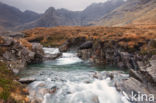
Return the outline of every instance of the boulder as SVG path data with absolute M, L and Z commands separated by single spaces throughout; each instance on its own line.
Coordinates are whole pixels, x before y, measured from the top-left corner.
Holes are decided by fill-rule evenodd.
M 56 59 L 62 55 L 62 53 L 59 53 L 55 54 L 45 54 L 44 56 L 44 60 L 52 60 Z
M 87 41 L 81 45 L 80 46 L 79 48 L 80 50 L 85 49 L 91 49 L 93 46 L 93 42 L 91 41 Z
M 23 78 L 19 79 L 19 82 L 25 84 L 29 84 L 35 81 L 36 81 L 36 79 L 31 77 L 27 78 Z
M 63 44 L 63 45 L 59 47 L 59 51 L 62 52 L 66 52 L 69 48 L 68 43 L 67 43 Z
M 151 66 L 146 68 L 145 70 L 140 70 L 140 71 L 144 78 L 145 81 L 146 79 L 146 82 L 149 82 L 156 86 L 156 60 L 150 60 L 150 64 Z
M 150 91 L 146 89 L 146 86 L 139 81 L 131 77 L 129 79 L 124 81 L 118 82 L 115 83 L 115 85 L 118 91 L 120 91 L 122 93 L 126 93 L 130 101 L 132 101 L 132 95 L 133 97 L 132 93 L 137 94 L 137 95 L 140 94 L 147 94 L 148 95 L 152 93 L 148 92 Z M 146 103 L 144 102 L 137 102 L 137 101 L 134 103 Z M 150 102 L 145 102 L 148 103 Z
M 10 32 L 6 32 L 5 31 L 4 36 L 7 36 L 18 39 L 19 38 L 24 38 L 25 34 L 21 32 L 17 32 L 9 31 Z
M 32 43 L 32 50 L 35 54 L 34 58 L 31 62 L 31 64 L 41 63 L 43 61 L 44 55 L 43 46 L 39 43 Z
M 134 78 L 142 82 L 143 82 L 143 80 L 142 76 L 138 73 L 136 73 L 138 72 L 132 69 L 129 70 L 129 75 Z
M 3 43 L 0 44 L 0 46 L 10 46 L 16 41 L 9 37 L 0 37 L 3 39 Z

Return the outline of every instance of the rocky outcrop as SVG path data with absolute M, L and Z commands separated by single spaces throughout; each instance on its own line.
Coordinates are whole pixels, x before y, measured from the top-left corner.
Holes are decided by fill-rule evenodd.
M 100 42 L 95 42 L 91 45 L 90 43 L 90 47 L 92 47 L 93 48 L 86 48 L 84 47 L 89 45 L 82 44 L 84 45 L 80 46 L 80 50 L 78 50 L 78 56 L 83 59 L 85 60 L 89 60 L 88 59 L 92 62 L 96 63 L 97 64 L 103 64 L 112 65 L 116 65 L 121 68 L 136 69 L 138 69 L 138 66 L 137 61 L 140 61 L 141 57 L 139 55 L 132 53 L 127 52 L 121 48 L 116 45 L 114 45 L 111 47 L 106 47 L 108 46 L 104 44 L 106 43 Z
M 26 66 L 27 64 L 38 63 L 42 62 L 42 60 L 44 53 L 41 45 L 39 44 L 32 44 L 28 43 L 28 42 L 26 43 L 30 45 L 28 46 L 26 46 L 26 45 L 21 42 L 23 41 L 12 39 L 14 38 L 6 37 L 0 37 L 0 59 L 8 64 L 8 66 L 13 72 L 18 73 L 19 71 L 20 70 Z
M 73 38 L 66 41 L 68 42 L 64 43 L 65 44 L 59 47 L 60 52 L 65 52 L 73 49 L 76 50 L 81 47 L 78 46 L 83 46 L 83 42 L 84 44 L 86 42 L 87 44 L 88 46 L 88 43 L 86 41 L 86 38 L 84 37 L 76 37 L 78 38 Z M 85 45 L 86 47 L 86 44 Z M 90 47 L 90 44 L 89 45 Z
M 127 51 L 129 50 L 124 49 L 115 43 L 109 43 L 109 46 L 107 43 L 103 42 L 93 42 L 93 44 L 92 48 L 82 48 L 78 50 L 78 56 L 83 59 L 85 60 L 89 60 L 94 63 L 99 64 L 115 65 L 121 68 L 123 68 L 129 70 L 129 72 L 130 78 L 121 80 L 115 82 L 115 85 L 118 91 L 119 91 L 125 95 L 125 92 L 128 97 L 129 100 L 136 103 L 156 103 L 154 102 L 149 101 L 149 99 L 153 99 L 152 96 L 156 97 L 156 57 L 154 54 L 152 57 L 149 55 L 140 55 L 138 51 L 136 50 L 133 52 Z M 142 96 L 142 95 L 146 95 L 146 97 L 144 96 L 142 101 L 140 98 L 142 99 L 142 97 L 140 97 L 138 96 Z M 155 98 L 154 99 L 156 102 Z
M 119 82 L 116 82 L 116 86 L 119 91 L 127 93 L 129 98 L 131 101 L 135 101 L 137 103 L 155 103 L 156 101 L 156 99 L 154 98 L 156 95 L 156 74 L 155 76 L 156 72 L 156 63 L 155 65 L 156 61 L 155 56 L 154 56 L 149 60 L 150 62 L 150 63 L 146 65 L 146 67 L 142 65 L 139 65 L 139 70 L 135 71 L 134 70 L 130 70 L 130 78 L 128 80 L 124 80 Z M 134 97 L 137 99 L 136 100 L 132 100 L 134 99 L 132 93 L 134 93 L 134 95 L 138 95 L 140 96 L 145 94 L 146 97 L 140 99 L 142 99 L 144 100 L 138 101 L 138 97 Z

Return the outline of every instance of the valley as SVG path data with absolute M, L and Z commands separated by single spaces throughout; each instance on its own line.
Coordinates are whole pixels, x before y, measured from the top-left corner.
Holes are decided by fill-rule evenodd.
M 155 0 L 109 0 L 103 3 L 94 3 L 92 4 L 82 11 L 73 11 L 65 9 L 57 9 L 53 7 L 49 7 L 44 13 L 36 13 L 30 10 L 22 11 L 15 7 L 0 2 L 0 103 L 155 103 L 156 89 L 156 23 L 155 16 L 156 4 Z

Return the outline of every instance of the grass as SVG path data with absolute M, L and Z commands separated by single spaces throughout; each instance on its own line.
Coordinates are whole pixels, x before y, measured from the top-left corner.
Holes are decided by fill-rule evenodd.
M 26 34 L 26 35 L 25 39 L 29 41 L 37 41 L 44 45 L 45 46 L 59 46 L 63 44 L 68 40 L 72 38 L 79 38 L 83 37 L 87 39 L 88 40 L 98 41 L 102 42 L 111 47 L 114 45 L 114 44 L 128 52 L 136 52 L 136 51 L 141 53 L 144 51 L 151 53 L 148 51 L 152 51 L 152 54 L 156 54 L 156 53 L 152 50 L 156 48 L 155 43 L 150 46 L 152 47 L 148 47 L 150 45 L 147 45 L 150 40 L 156 39 L 156 26 L 148 26 L 150 25 L 142 27 L 138 26 L 116 27 L 110 27 L 92 26 L 85 27 L 73 26 L 62 26 L 50 28 L 36 28 L 29 30 L 22 31 Z M 147 47 L 149 48 L 147 49 L 146 49 Z
M 12 82 L 11 75 L 12 75 L 11 71 L 8 70 L 6 64 L 5 64 L 1 62 L 0 63 L 0 87 L 3 89 L 0 93 L 0 98 L 6 101 L 8 98 L 9 98 L 11 89 L 13 89 L 12 86 Z
M 23 89 L 24 87 L 22 85 L 17 82 L 16 82 L 12 79 L 15 78 L 13 79 L 17 78 L 13 75 L 12 71 L 8 70 L 7 65 L 5 63 L 1 62 L 0 63 L 0 100 L 2 100 L 7 103 L 7 102 L 10 103 L 26 103 L 25 100 L 26 96 L 24 92 L 23 93 Z M 16 93 L 14 94 L 18 95 L 18 98 L 12 96 L 12 93 Z

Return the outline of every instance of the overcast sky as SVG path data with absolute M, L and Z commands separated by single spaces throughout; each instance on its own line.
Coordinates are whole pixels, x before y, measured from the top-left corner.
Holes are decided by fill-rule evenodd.
M 100 2 L 104 2 L 107 0 L 0 0 L 1 2 L 6 3 L 10 5 L 14 6 L 22 10 L 23 11 L 28 9 L 29 10 L 34 10 L 32 11 L 43 13 L 47 8 L 52 6 L 56 8 L 65 8 L 69 10 L 78 11 L 85 9 L 87 6 L 93 3 L 98 2 L 96 3 Z

